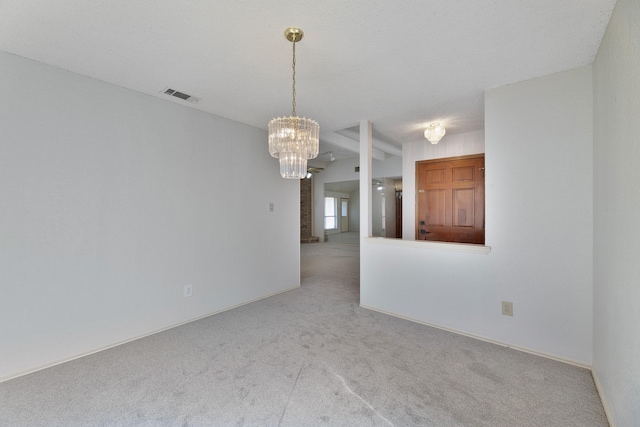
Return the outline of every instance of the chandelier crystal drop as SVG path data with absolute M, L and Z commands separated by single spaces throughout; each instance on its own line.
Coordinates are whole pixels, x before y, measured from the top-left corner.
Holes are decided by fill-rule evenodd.
M 307 160 L 317 157 L 319 149 L 319 124 L 311 119 L 297 117 L 296 112 L 295 67 L 296 63 L 295 50 L 296 43 L 302 39 L 303 33 L 301 29 L 295 28 L 286 28 L 284 35 L 293 44 L 293 55 L 292 68 L 293 72 L 292 97 L 292 115 L 288 117 L 280 117 L 272 119 L 268 125 L 268 135 L 269 152 L 272 157 L 279 159 L 281 177 L 289 179 L 302 179 L 306 177 L 307 171 Z

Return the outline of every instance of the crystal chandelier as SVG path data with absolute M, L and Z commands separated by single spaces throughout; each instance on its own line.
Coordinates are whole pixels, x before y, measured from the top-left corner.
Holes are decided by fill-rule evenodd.
M 446 129 L 438 123 L 431 123 L 428 127 L 424 132 L 424 137 L 430 141 L 433 145 L 437 144 L 440 140 L 446 133 Z
M 306 177 L 307 171 L 307 160 L 317 157 L 319 149 L 319 124 L 311 119 L 296 117 L 296 97 L 295 80 L 296 74 L 295 70 L 296 60 L 295 51 L 296 43 L 300 41 L 304 34 L 300 28 L 287 28 L 284 33 L 285 37 L 293 44 L 293 55 L 292 68 L 293 72 L 292 97 L 292 113 L 290 117 L 280 117 L 272 119 L 268 125 L 268 135 L 269 152 L 272 157 L 279 159 L 281 177 L 292 179 L 301 179 Z

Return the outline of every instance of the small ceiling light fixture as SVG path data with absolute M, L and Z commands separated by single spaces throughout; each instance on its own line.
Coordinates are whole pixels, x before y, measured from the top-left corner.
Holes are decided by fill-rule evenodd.
M 304 34 L 301 29 L 289 27 L 284 33 L 286 39 L 293 44 L 292 77 L 292 115 L 288 117 L 280 117 L 272 119 L 268 125 L 268 137 L 269 151 L 271 156 L 279 159 L 281 177 L 291 179 L 301 179 L 307 176 L 307 160 L 317 157 L 319 149 L 319 124 L 311 119 L 296 117 L 296 74 L 295 70 L 296 62 L 295 50 L 297 42 L 301 40 Z
M 330 162 L 334 162 L 336 159 L 332 151 L 325 151 L 327 152 L 320 153 L 319 156 L 324 156 L 328 155 L 329 156 L 329 160 Z
M 437 144 L 446 133 L 446 129 L 438 123 L 431 123 L 424 132 L 424 137 L 432 144 Z

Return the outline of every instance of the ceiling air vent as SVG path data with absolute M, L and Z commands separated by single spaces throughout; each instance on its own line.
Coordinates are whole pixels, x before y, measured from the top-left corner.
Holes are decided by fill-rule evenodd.
M 160 92 L 166 95 L 179 98 L 188 102 L 192 103 L 196 103 L 202 99 L 198 98 L 173 89 L 167 87 Z

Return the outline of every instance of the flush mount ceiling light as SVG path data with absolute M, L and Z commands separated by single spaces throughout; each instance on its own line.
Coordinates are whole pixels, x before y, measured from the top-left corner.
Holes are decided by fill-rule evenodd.
M 432 144 L 437 144 L 446 133 L 446 129 L 438 123 L 431 123 L 424 132 L 424 137 Z
M 301 40 L 304 34 L 300 28 L 287 28 L 284 33 L 286 39 L 292 43 L 292 77 L 292 113 L 290 117 L 280 117 L 272 119 L 268 125 L 268 134 L 269 151 L 271 156 L 279 159 L 281 177 L 291 179 L 301 179 L 307 176 L 307 160 L 317 157 L 319 149 L 319 124 L 311 119 L 296 117 L 296 73 L 295 69 L 296 63 L 295 51 L 297 42 Z

